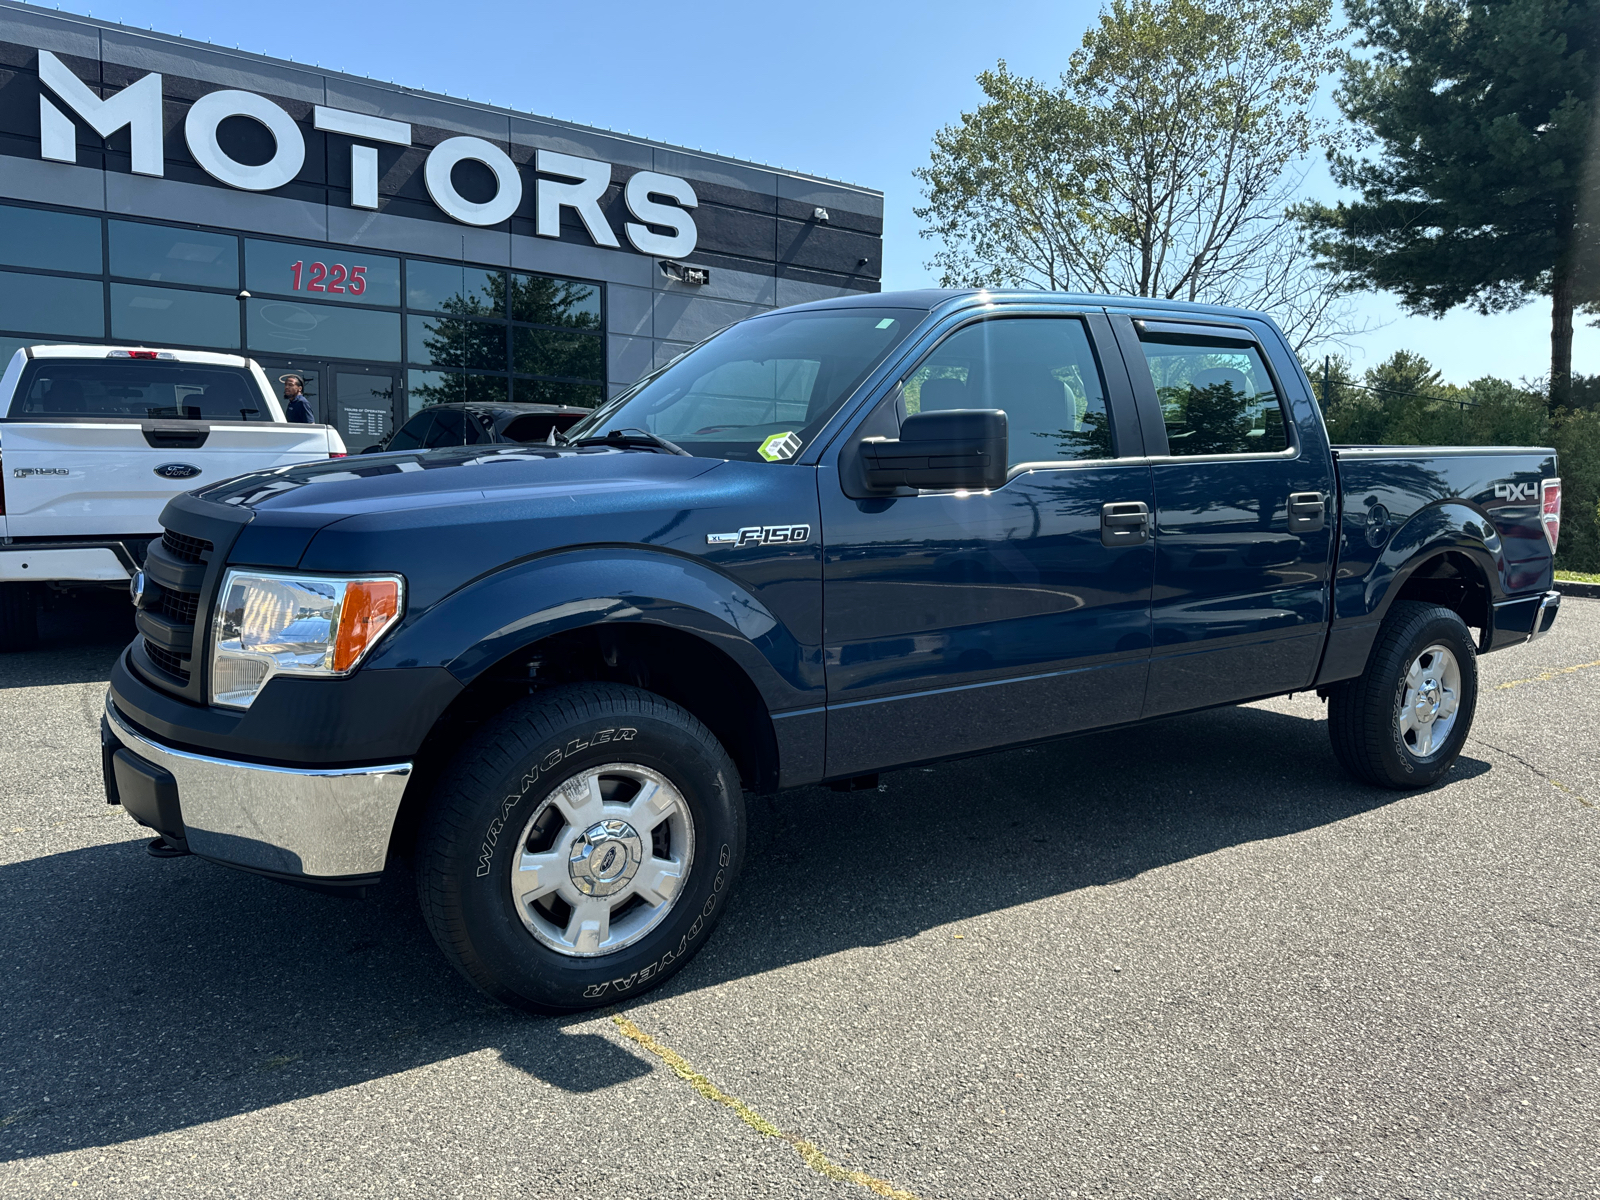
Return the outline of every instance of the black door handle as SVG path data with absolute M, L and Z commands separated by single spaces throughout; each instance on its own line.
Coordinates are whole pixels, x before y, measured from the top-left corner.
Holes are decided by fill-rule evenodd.
M 1148 541 L 1150 533 L 1150 508 L 1145 502 L 1114 502 L 1102 505 L 1101 535 L 1102 545 L 1108 547 L 1137 545 Z
M 1325 523 L 1325 498 L 1321 492 L 1303 492 L 1290 494 L 1288 498 L 1288 522 L 1291 533 L 1308 533 L 1323 530 Z

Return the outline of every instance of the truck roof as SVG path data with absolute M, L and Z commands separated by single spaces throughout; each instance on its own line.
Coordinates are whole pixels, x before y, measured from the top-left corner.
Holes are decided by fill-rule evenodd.
M 1056 300 L 1078 305 L 1113 308 L 1134 308 L 1165 311 L 1175 314 L 1188 313 L 1271 321 L 1268 315 L 1254 310 L 1155 297 L 1142 297 L 1047 291 L 1038 289 L 998 288 L 928 288 L 893 292 L 859 293 L 814 301 L 782 310 L 849 308 L 857 307 L 933 309 L 979 298 L 1019 301 Z
M 156 347 L 59 344 L 42 344 L 22 348 L 30 358 L 103 359 L 111 357 L 119 351 L 126 353 L 131 351 L 168 356 L 166 360 L 198 364 L 240 367 L 251 366 L 252 360 L 242 356 L 204 351 L 172 349 Z

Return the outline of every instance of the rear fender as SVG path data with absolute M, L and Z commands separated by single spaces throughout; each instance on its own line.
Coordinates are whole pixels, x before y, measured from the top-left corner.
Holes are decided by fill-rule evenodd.
M 1454 551 L 1468 558 L 1480 571 L 1489 588 L 1491 605 L 1506 598 L 1506 567 L 1501 540 L 1488 515 L 1460 501 L 1432 505 L 1413 515 L 1395 532 L 1365 580 L 1365 607 L 1369 619 L 1382 620 L 1410 577 L 1441 554 Z
M 701 637 L 727 654 L 748 675 L 772 713 L 821 701 L 806 675 L 818 671 L 816 648 L 807 651 L 757 598 L 730 578 L 693 559 L 665 553 L 623 548 L 595 548 L 535 558 L 492 574 L 456 592 L 406 624 L 371 660 L 372 668 L 444 666 L 465 686 L 503 658 L 553 635 L 588 626 L 623 623 L 665 626 Z
M 1471 562 L 1488 588 L 1489 622 L 1481 648 L 1487 650 L 1503 644 L 1492 631 L 1506 594 L 1505 578 L 1506 566 L 1500 538 L 1488 516 L 1465 502 L 1451 501 L 1429 506 L 1412 515 L 1390 538 L 1364 579 L 1336 581 L 1338 618 L 1333 622 L 1316 682 L 1320 686 L 1359 676 L 1364 670 L 1382 622 L 1412 577 L 1445 554 L 1455 554 Z M 1352 590 L 1360 586 L 1359 604 L 1353 602 Z

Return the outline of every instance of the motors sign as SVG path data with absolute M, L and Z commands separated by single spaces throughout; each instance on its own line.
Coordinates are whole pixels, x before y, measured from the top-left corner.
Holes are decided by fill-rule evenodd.
M 295 179 L 304 164 L 305 143 L 299 126 L 283 108 L 263 96 L 240 90 L 218 90 L 201 97 L 190 108 L 183 130 L 188 147 L 198 165 L 221 184 L 247 191 L 271 191 Z M 39 51 L 41 151 L 44 160 L 76 163 L 75 115 L 104 139 L 125 128 L 130 132 L 132 172 L 160 178 L 164 172 L 161 75 L 150 73 L 108 98 L 98 97 L 51 52 Z M 455 136 L 431 148 L 424 164 L 424 182 L 434 204 L 454 220 L 472 226 L 492 226 L 508 220 L 524 199 L 524 180 L 509 156 L 491 142 L 474 136 Z M 560 238 L 561 209 L 573 210 L 597 246 L 622 248 L 599 203 L 611 181 L 611 163 L 540 149 L 535 153 L 535 232 L 540 237 Z M 627 210 L 636 220 L 623 223 L 623 233 L 638 253 L 672 259 L 688 256 L 696 246 L 697 230 L 689 211 L 697 206 L 697 197 L 687 180 L 651 171 L 637 171 L 623 188 Z M 314 129 L 351 138 L 351 207 L 378 209 L 378 145 L 412 146 L 411 124 L 316 104 L 313 113 Z M 269 161 L 255 166 L 235 160 L 219 144 L 218 128 L 235 115 L 251 118 L 271 132 L 276 147 Z M 478 203 L 462 196 L 452 181 L 453 167 L 468 159 L 484 165 L 496 180 L 495 194 Z

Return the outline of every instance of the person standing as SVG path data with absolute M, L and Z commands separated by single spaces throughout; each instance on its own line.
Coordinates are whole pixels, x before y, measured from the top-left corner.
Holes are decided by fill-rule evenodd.
M 283 385 L 283 398 L 285 402 L 285 413 L 287 421 L 295 423 L 316 423 L 316 417 L 308 401 L 304 395 L 304 382 L 302 376 L 291 373 L 280 376 L 280 381 Z

